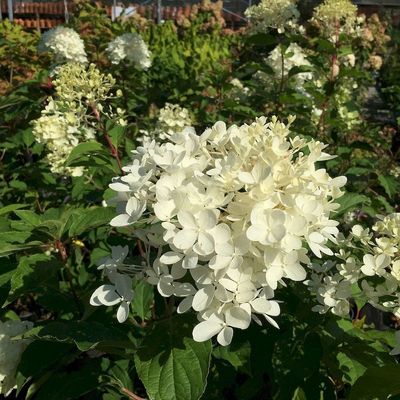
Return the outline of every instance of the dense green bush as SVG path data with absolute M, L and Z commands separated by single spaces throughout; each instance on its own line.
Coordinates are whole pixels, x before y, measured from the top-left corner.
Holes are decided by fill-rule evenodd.
M 374 15 L 368 19 L 355 16 L 355 11 L 346 0 L 328 0 L 335 13 L 319 12 L 301 26 L 295 17 L 290 25 L 274 26 L 262 6 L 249 15 L 251 26 L 234 34 L 224 29 L 219 4 L 203 3 L 184 19 L 157 24 L 136 16 L 111 22 L 102 8 L 80 1 L 69 26 L 80 34 L 80 39 L 67 29 L 61 35 L 71 35 L 62 55 L 69 61 L 82 38 L 89 65 L 73 62 L 56 66 L 57 39 L 53 35 L 49 53 L 36 53 L 39 37 L 5 21 L 0 26 L 0 65 L 3 96 L 0 100 L 0 227 L 0 298 L 2 303 L 0 329 L 0 389 L 8 398 L 29 399 L 208 399 L 383 399 L 400 397 L 397 330 L 398 326 L 398 226 L 399 178 L 397 129 L 391 121 L 370 120 L 369 89 L 379 83 L 388 110 L 398 111 L 397 98 L 398 33 Z M 275 213 L 291 208 L 289 198 L 305 179 L 318 181 L 313 192 L 327 210 L 336 197 L 339 208 L 323 215 L 338 222 L 339 232 L 328 246 L 321 260 L 313 249 L 309 233 L 298 234 L 309 262 L 301 261 L 307 270 L 308 287 L 285 274 L 276 280 L 276 300 L 264 296 L 280 313 L 266 313 L 269 324 L 221 325 L 217 333 L 232 326 L 236 328 L 232 341 L 222 338 L 197 341 L 192 327 L 207 317 L 176 312 L 181 297 L 175 293 L 168 265 L 155 278 L 148 271 L 160 254 L 150 244 L 161 225 L 152 205 L 178 190 L 180 175 L 194 160 L 184 161 L 191 151 L 199 164 L 217 162 L 203 175 L 199 168 L 192 174 L 198 186 L 176 194 L 183 210 L 196 197 L 207 199 L 206 208 L 219 201 L 218 188 L 205 186 L 225 167 L 226 177 L 237 166 L 227 155 L 240 150 L 261 131 L 258 150 L 241 159 L 241 182 L 216 213 L 226 227 L 242 223 L 243 235 L 256 218 L 246 215 L 249 202 L 257 202 L 263 190 L 275 190 L 280 200 L 272 206 Z M 153 183 L 170 173 L 172 178 L 154 200 L 146 183 L 128 191 L 123 185 L 135 185 L 131 151 L 147 154 L 149 164 L 155 160 L 151 140 L 162 143 Z M 123 295 L 111 285 L 102 289 L 109 295 L 92 297 L 106 273 L 97 267 L 106 264 L 134 272 L 133 280 L 118 280 Z M 124 202 L 143 192 L 148 196 L 148 210 L 127 226 L 114 222 L 117 216 L 128 216 Z M 117 62 L 109 55 L 121 51 L 115 39 L 127 33 L 125 42 L 134 41 L 143 60 L 128 56 Z M 241 218 L 225 218 L 234 197 L 243 199 Z M 290 0 L 273 1 L 279 11 L 287 7 L 296 16 Z M 192 257 L 173 244 L 169 257 Z M 265 243 L 253 245 L 251 257 L 259 259 Z M 323 151 L 320 142 L 329 144 L 327 151 L 337 158 L 313 156 Z M 172 141 L 186 148 L 175 160 Z M 199 252 L 196 263 L 211 263 L 208 254 Z M 186 274 L 182 288 L 194 284 L 194 275 Z M 373 273 L 369 272 L 365 255 L 374 256 Z M 348 178 L 343 197 L 339 194 L 344 175 Z M 251 193 L 250 187 L 258 178 L 261 187 Z M 257 287 L 254 298 L 268 286 L 265 282 Z M 237 251 L 228 255 L 237 261 L 244 255 Z M 93 307 L 101 304 L 119 304 L 118 315 L 116 307 Z M 304 173 L 296 168 L 310 158 Z M 324 221 L 313 222 L 313 229 L 322 229 Z M 270 189 L 268 176 L 279 182 Z M 273 122 L 264 127 L 260 115 Z M 115 210 L 115 191 L 121 196 Z M 136 170 L 141 179 L 149 171 Z M 246 256 L 251 269 L 259 268 Z M 286 125 L 274 123 L 274 114 Z M 169 213 L 166 202 L 159 212 Z M 269 269 L 268 258 L 269 248 L 263 261 Z M 381 223 L 377 215 L 390 216 Z M 272 139 L 267 151 L 262 145 Z M 360 231 L 359 224 L 373 232 Z

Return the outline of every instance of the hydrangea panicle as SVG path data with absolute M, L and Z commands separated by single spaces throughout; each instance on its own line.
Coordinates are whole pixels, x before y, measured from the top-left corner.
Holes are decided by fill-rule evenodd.
M 41 117 L 33 122 L 33 133 L 37 141 L 46 145 L 48 152 L 47 157 L 52 173 L 74 176 L 80 176 L 85 172 L 83 167 L 68 167 L 64 165 L 70 153 L 79 143 L 94 139 L 97 127 L 98 119 L 94 114 L 94 109 L 99 115 L 104 115 L 110 120 L 115 119 L 119 125 L 124 125 L 123 111 L 118 109 L 114 111 L 112 107 L 105 107 L 108 100 L 118 96 L 111 91 L 116 80 L 109 74 L 102 74 L 93 63 L 88 66 L 77 63 L 69 63 L 59 67 L 57 78 L 53 80 L 55 91 L 54 97 L 50 97 Z
M 251 6 L 245 10 L 245 16 L 249 19 L 251 32 L 258 33 L 266 32 L 270 28 L 277 29 L 280 34 L 287 29 L 292 29 L 297 27 L 297 22 L 300 14 L 296 6 L 296 0 L 262 0 L 259 4 Z
M 41 39 L 38 46 L 38 50 L 43 52 L 48 51 L 54 55 L 55 60 L 55 64 L 61 64 L 67 62 L 87 63 L 88 61 L 84 47 L 84 43 L 77 32 L 70 28 L 59 26 L 42 34 Z
M 138 33 L 126 33 L 117 37 L 107 45 L 107 51 L 111 64 L 118 64 L 125 59 L 135 65 L 140 69 L 147 70 L 151 65 L 151 54 L 146 44 L 142 38 Z
M 372 231 L 365 229 L 360 225 L 354 225 L 348 238 L 344 239 L 339 242 L 341 249 L 335 256 L 340 260 L 328 270 L 320 270 L 313 272 L 311 280 L 307 282 L 310 291 L 317 294 L 317 299 L 320 304 L 313 309 L 323 314 L 330 310 L 335 314 L 342 316 L 348 315 L 350 304 L 350 298 L 356 296 L 362 301 L 382 310 L 391 312 L 400 318 L 400 298 L 399 294 L 400 282 L 400 213 L 394 213 L 383 217 L 374 224 Z M 357 294 L 352 290 L 351 285 L 358 287 Z
M 175 296 L 181 299 L 177 309 L 178 314 L 191 308 L 197 313 L 199 322 L 193 330 L 194 340 L 204 341 L 215 335 L 221 345 L 230 344 L 234 329 L 247 329 L 252 319 L 258 323 L 263 318 L 274 326 L 278 326 L 274 319 L 281 311 L 274 292 L 287 280 L 300 281 L 306 279 L 309 250 L 317 257 L 332 253 L 327 242 L 335 242 L 338 222 L 329 217 L 339 205 L 334 201 L 344 193 L 339 189 L 347 182 L 344 177 L 331 178 L 324 168 L 317 168 L 317 162 L 332 159 L 324 150 L 326 145 L 314 140 L 308 141 L 298 136 L 289 137 L 293 116 L 286 125 L 274 117 L 269 121 L 262 116 L 250 124 L 226 126 L 221 120 L 198 136 L 191 129 L 175 133 L 164 143 L 148 142 L 134 151 L 132 164 L 124 167 L 125 175 L 114 179 L 110 186 L 117 194 L 114 200 L 118 214 L 110 223 L 114 226 L 130 226 L 138 221 L 147 222 L 144 228 L 134 230 L 136 235 L 144 242 L 147 254 L 152 249 L 156 256 L 153 262 L 148 256 L 144 270 L 149 283 L 155 285 L 163 297 Z M 137 269 L 132 267 L 131 273 L 125 270 L 126 275 L 135 276 Z

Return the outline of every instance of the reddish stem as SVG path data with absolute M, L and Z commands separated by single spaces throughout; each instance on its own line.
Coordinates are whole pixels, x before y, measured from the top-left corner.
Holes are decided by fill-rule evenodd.
M 123 387 L 121 390 L 123 393 L 127 395 L 130 399 L 135 400 L 147 400 L 139 396 L 127 389 L 128 388 Z
M 109 135 L 104 131 L 104 136 L 110 149 L 112 155 L 116 160 L 120 170 L 121 170 L 122 173 L 122 165 L 118 152 L 117 148 L 114 146 Z
M 142 257 L 146 259 L 146 254 L 143 248 L 142 242 L 138 239 L 137 240 L 137 244 L 139 252 L 139 253 Z

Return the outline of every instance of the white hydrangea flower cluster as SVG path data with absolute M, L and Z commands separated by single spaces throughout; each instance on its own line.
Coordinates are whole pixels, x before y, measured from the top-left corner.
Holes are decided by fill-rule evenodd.
M 86 52 L 84 48 L 84 43 L 77 32 L 70 28 L 59 26 L 42 34 L 41 39 L 38 46 L 38 50 L 44 52 L 49 51 L 54 55 L 56 64 L 68 62 L 88 63 Z
M 229 83 L 233 86 L 232 87 L 229 92 L 230 97 L 234 99 L 235 101 L 239 102 L 243 102 L 247 99 L 251 92 L 250 88 L 246 86 L 245 87 L 242 81 L 241 81 L 237 78 L 232 78 Z
M 145 70 L 151 66 L 151 53 L 149 50 L 147 45 L 138 33 L 126 33 L 117 37 L 111 42 L 108 45 L 106 50 L 112 64 L 118 64 L 125 59 L 137 66 L 139 68 Z
M 330 213 L 339 207 L 335 200 L 344 193 L 339 189 L 347 182 L 345 177 L 331 178 L 324 168 L 317 168 L 317 162 L 332 159 L 324 150 L 325 145 L 317 141 L 308 141 L 297 136 L 289 139 L 292 116 L 286 126 L 275 117 L 268 122 L 264 116 L 249 125 L 227 127 L 225 123 L 220 121 L 199 136 L 189 129 L 172 135 L 169 141 L 160 145 L 153 141 L 134 151 L 132 164 L 123 168 L 125 175 L 114 179 L 109 187 L 118 193 L 114 201 L 118 215 L 110 221 L 112 226 L 123 227 L 141 222 L 133 233 L 144 242 L 147 257 L 144 271 L 150 283 L 156 286 L 163 297 L 175 296 L 182 299 L 177 308 L 179 314 L 191 309 L 197 312 L 199 323 L 192 332 L 195 341 L 204 341 L 216 335 L 219 343 L 225 346 L 231 342 L 234 328 L 247 329 L 252 319 L 261 324 L 260 316 L 276 327 L 274 318 L 280 314 L 279 304 L 274 298 L 274 292 L 280 286 L 285 286 L 285 280 L 302 281 L 307 275 L 304 265 L 309 264 L 308 247 L 316 257 L 333 254 L 328 245 L 338 234 L 337 221 L 330 219 Z M 116 271 L 120 274 L 135 275 L 136 268 L 116 265 Z M 93 301 L 99 304 L 108 304 L 104 297 L 95 292 Z M 125 295 L 117 289 L 119 302 L 130 298 L 130 292 Z M 157 258 L 150 258 L 151 248 Z
M 59 109 L 56 102 L 51 98 L 49 102 L 43 111 L 41 117 L 34 121 L 33 133 L 37 141 L 44 144 L 49 152 L 46 156 L 52 173 L 63 174 L 73 176 L 81 176 L 84 171 L 84 167 L 65 167 L 64 164 L 72 150 L 77 146 L 79 142 L 94 139 L 94 130 L 90 128 L 81 125 L 80 121 L 74 112 L 64 112 Z
M 315 8 L 313 15 L 312 21 L 319 26 L 322 32 L 334 42 L 338 40 L 339 33 L 354 33 L 358 21 L 357 18 L 357 6 L 352 3 L 351 0 L 324 0 L 324 2 Z
M 136 140 L 140 143 L 150 143 L 154 138 L 158 141 L 164 141 L 169 139 L 174 134 L 180 133 L 184 130 L 193 130 L 192 124 L 194 123 L 192 116 L 188 109 L 182 107 L 178 104 L 172 104 L 167 102 L 163 108 L 158 111 L 156 127 L 152 131 L 144 130 L 138 132 L 142 135 Z
M 339 117 L 345 125 L 349 131 L 362 122 L 360 115 L 357 109 L 354 108 L 353 95 L 354 91 L 358 86 L 354 80 L 350 78 L 351 79 L 343 79 L 335 94 L 333 98 L 337 108 Z
M 186 128 L 192 128 L 193 120 L 188 109 L 184 108 L 177 104 L 166 103 L 164 107 L 159 110 L 157 127 L 156 128 L 155 136 L 161 140 L 165 140 L 169 138 L 176 133 L 180 133 Z
M 33 133 L 37 141 L 46 145 L 48 152 L 47 157 L 52 173 L 74 176 L 80 176 L 85 172 L 83 167 L 65 167 L 64 164 L 70 153 L 79 143 L 94 139 L 97 120 L 93 113 L 103 114 L 109 119 L 116 119 L 121 126 L 125 123 L 122 110 L 115 113 L 112 108 L 107 109 L 103 105 L 106 101 L 122 94 L 118 92 L 115 96 L 111 91 L 115 81 L 112 76 L 103 74 L 92 64 L 87 67 L 78 63 L 68 63 L 59 68 L 57 77 L 53 82 L 56 93 L 54 98 L 50 97 L 47 105 L 38 119 L 33 122 Z
M 279 33 L 283 33 L 286 29 L 297 29 L 298 27 L 297 22 L 300 14 L 296 6 L 296 0 L 263 0 L 258 4 L 250 7 L 246 9 L 245 14 L 250 23 L 250 31 L 253 33 L 262 33 L 268 31 L 269 28 L 277 29 Z
M 317 294 L 317 298 L 320 304 L 313 309 L 323 314 L 330 310 L 335 314 L 342 316 L 348 315 L 350 306 L 349 301 L 350 297 L 357 298 L 382 310 L 393 312 L 398 318 L 400 315 L 400 213 L 395 213 L 381 218 L 373 227 L 372 231 L 365 229 L 360 225 L 353 226 L 350 236 L 342 242 L 343 248 L 336 255 L 343 263 L 330 264 L 328 268 L 314 266 L 315 271 L 307 283 L 311 291 Z
M 23 352 L 29 343 L 30 341 L 26 339 L 16 340 L 10 340 L 14 337 L 22 334 L 33 327 L 32 322 L 25 322 L 10 320 L 3 322 L 0 321 L 0 394 L 7 395 L 15 386 L 15 376 L 16 370 Z
M 283 51 L 282 47 L 279 45 L 272 50 L 270 54 L 266 60 L 267 64 L 273 69 L 275 75 L 279 80 L 282 76 L 285 78 L 287 77 L 291 69 L 295 67 L 306 66 L 311 66 L 310 62 L 308 61 L 304 52 L 302 48 L 296 43 L 293 42 Z M 296 83 L 301 87 L 305 81 L 313 79 L 313 74 L 310 72 L 305 72 L 303 73 L 299 73 L 295 75 Z

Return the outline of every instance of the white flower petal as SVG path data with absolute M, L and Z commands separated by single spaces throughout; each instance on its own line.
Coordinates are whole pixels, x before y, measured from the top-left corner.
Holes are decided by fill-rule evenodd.
M 205 286 L 207 287 L 201 289 L 195 294 L 193 299 L 192 308 L 196 311 L 201 311 L 207 308 L 208 306 L 211 302 L 214 297 L 215 290 L 213 286 Z
M 129 314 L 129 303 L 125 302 L 122 302 L 119 307 L 117 311 L 117 318 L 118 322 L 123 323 L 128 318 Z
M 219 333 L 217 337 L 217 342 L 223 346 L 226 346 L 230 344 L 232 340 L 233 334 L 233 329 L 230 327 L 224 327 Z
M 115 305 L 121 302 L 121 297 L 115 290 L 115 286 L 113 285 L 103 285 L 98 288 L 95 291 L 92 295 L 90 304 L 95 305 L 99 305 L 98 303 L 103 304 L 101 305 L 111 306 Z
M 247 329 L 251 321 L 251 315 L 242 308 L 238 306 L 233 306 L 227 310 L 225 314 L 226 320 L 226 324 L 232 327 L 238 328 L 241 329 Z
M 202 342 L 206 341 L 220 332 L 223 327 L 224 326 L 220 323 L 212 320 L 207 320 L 209 321 L 205 321 L 201 322 L 194 327 L 192 334 L 194 340 L 198 342 Z

